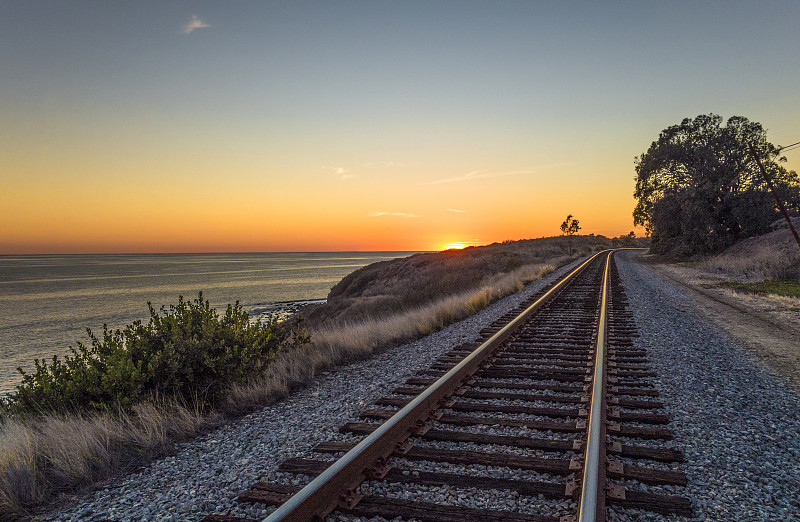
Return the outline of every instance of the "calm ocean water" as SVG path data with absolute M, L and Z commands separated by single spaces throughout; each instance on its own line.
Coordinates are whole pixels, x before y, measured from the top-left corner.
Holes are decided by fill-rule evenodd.
M 0 256 L 0 394 L 10 392 L 20 379 L 15 367 L 31 370 L 35 358 L 49 358 L 54 354 L 67 354 L 76 341 L 88 342 L 85 328 L 101 333 L 104 322 L 115 329 L 138 319 L 146 320 L 149 316 L 146 302 L 151 302 L 155 308 L 176 303 L 179 295 L 192 300 L 200 290 L 213 307 L 223 307 L 238 300 L 250 314 L 257 314 L 277 302 L 325 298 L 331 287 L 347 274 L 370 263 L 410 255 L 414 252 L 337 252 L 330 253 L 166 254 L 69 255 Z

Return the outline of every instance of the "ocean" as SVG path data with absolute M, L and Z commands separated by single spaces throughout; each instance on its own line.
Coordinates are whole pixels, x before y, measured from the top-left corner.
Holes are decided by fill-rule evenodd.
M 193 300 L 201 290 L 212 306 L 224 310 L 225 305 L 238 301 L 251 316 L 259 317 L 272 311 L 290 307 L 296 301 L 324 300 L 330 289 L 346 275 L 367 264 L 410 255 L 415 252 L 336 252 L 329 253 L 159 254 L 61 255 L 34 255 L 0 256 L 0 394 L 11 392 L 21 379 L 16 369 L 19 365 L 28 372 L 34 368 L 34 359 L 67 354 L 77 341 L 88 344 L 87 327 L 100 334 L 104 323 L 111 328 L 119 328 L 136 320 L 148 320 L 147 302 L 157 308 L 177 303 L 179 294 Z

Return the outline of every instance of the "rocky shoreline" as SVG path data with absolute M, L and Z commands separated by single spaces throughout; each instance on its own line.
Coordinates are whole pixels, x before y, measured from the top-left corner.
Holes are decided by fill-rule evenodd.
M 287 301 L 276 302 L 263 305 L 256 305 L 249 307 L 247 311 L 251 319 L 265 322 L 273 318 L 283 320 L 300 312 L 307 307 L 324 303 L 328 300 L 324 298 L 320 299 L 307 299 Z

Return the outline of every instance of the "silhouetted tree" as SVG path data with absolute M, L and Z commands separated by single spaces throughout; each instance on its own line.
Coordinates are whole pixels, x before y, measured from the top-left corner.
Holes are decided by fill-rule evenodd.
M 560 226 L 563 235 L 567 236 L 568 240 L 568 245 L 569 253 L 571 256 L 571 237 L 575 234 L 580 230 L 579 221 L 569 214 L 565 220 Z
M 787 170 L 778 164 L 786 159 L 779 156 L 777 148 L 766 140 L 766 132 L 760 124 L 739 116 L 730 117 L 723 127 L 721 116 L 710 114 L 687 119 L 662 131 L 646 152 L 635 159 L 636 185 L 634 196 L 638 201 L 633 214 L 635 225 L 643 225 L 651 237 L 653 251 L 684 256 L 718 251 L 744 238 L 766 232 L 779 215 L 762 175 L 749 148 L 753 146 L 773 178 L 777 190 L 787 207 L 800 209 L 800 186 L 796 172 Z

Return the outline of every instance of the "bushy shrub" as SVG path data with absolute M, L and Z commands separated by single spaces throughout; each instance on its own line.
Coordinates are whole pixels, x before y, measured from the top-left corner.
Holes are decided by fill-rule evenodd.
M 105 325 L 100 338 L 87 329 L 91 342 L 89 347 L 79 342 L 63 360 L 54 355 L 51 362 L 36 360 L 34 373 L 29 374 L 18 368 L 23 380 L 14 392 L 0 402 L 0 410 L 6 414 L 58 412 L 73 410 L 111 410 L 126 409 L 146 398 L 155 396 L 172 397 L 213 406 L 223 390 L 232 384 L 246 382 L 250 377 L 260 374 L 288 336 L 287 330 L 274 320 L 264 323 L 251 321 L 239 304 L 229 305 L 222 316 L 205 301 L 201 292 L 195 301 L 186 301 L 180 296 L 178 303 L 156 312 L 149 302 L 150 319 L 147 324 L 137 321 L 120 330 L 111 331 Z

